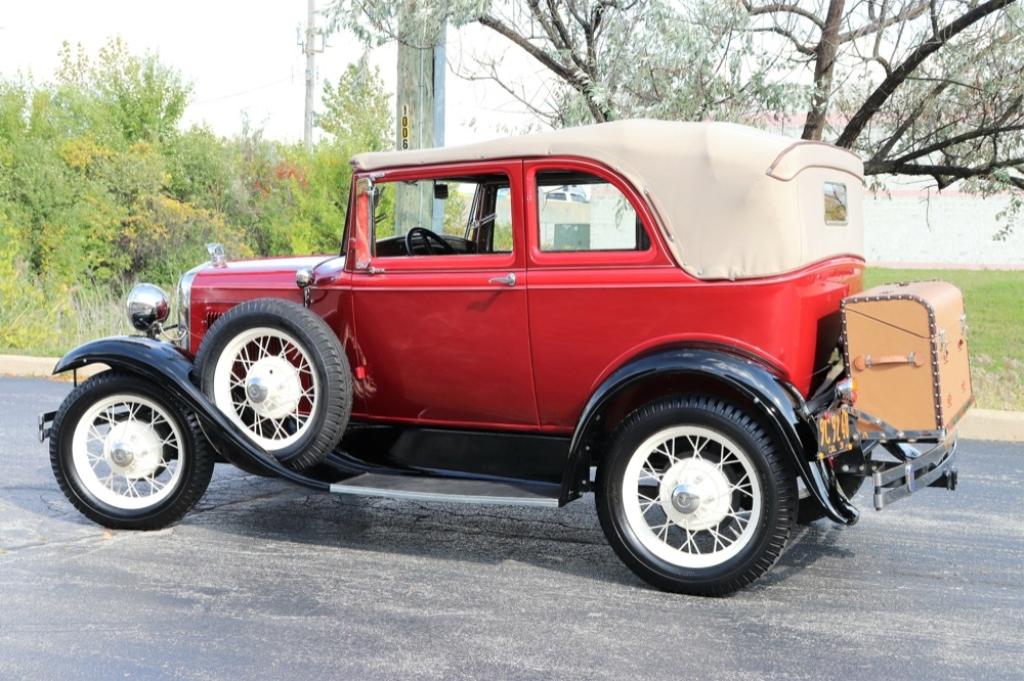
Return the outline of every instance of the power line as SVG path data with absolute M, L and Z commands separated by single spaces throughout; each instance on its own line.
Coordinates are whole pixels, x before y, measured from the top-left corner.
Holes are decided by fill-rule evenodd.
M 248 89 L 233 93 L 210 98 L 192 103 L 193 106 L 216 102 L 241 96 L 276 86 L 291 81 L 293 77 L 289 76 L 284 78 L 259 85 Z

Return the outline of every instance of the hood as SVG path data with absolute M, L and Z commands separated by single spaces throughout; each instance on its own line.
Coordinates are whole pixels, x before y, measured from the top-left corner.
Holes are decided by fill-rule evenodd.
M 207 264 L 196 273 L 195 286 L 221 288 L 262 288 L 266 289 L 295 288 L 295 272 L 302 268 L 311 268 L 318 279 L 324 274 L 333 273 L 344 268 L 345 258 L 334 255 L 314 255 L 297 257 L 281 257 L 247 260 L 229 261 L 223 266 L 217 267 Z

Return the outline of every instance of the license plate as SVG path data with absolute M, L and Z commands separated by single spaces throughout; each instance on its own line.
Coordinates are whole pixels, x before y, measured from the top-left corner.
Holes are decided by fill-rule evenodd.
M 849 450 L 853 448 L 852 432 L 849 412 L 844 408 L 828 412 L 817 418 L 818 432 L 818 444 L 819 454 L 824 457 L 829 457 Z

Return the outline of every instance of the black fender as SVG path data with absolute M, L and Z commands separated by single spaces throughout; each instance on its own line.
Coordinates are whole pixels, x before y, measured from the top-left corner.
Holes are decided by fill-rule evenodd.
M 653 351 L 631 360 L 612 373 L 593 393 L 583 410 L 572 439 L 562 487 L 563 503 L 576 496 L 589 483 L 590 441 L 601 430 L 603 416 L 616 397 L 648 380 L 663 377 L 684 386 L 688 380 L 697 379 L 705 385 L 713 384 L 729 394 L 741 396 L 746 403 L 756 408 L 792 457 L 794 464 L 810 493 L 833 521 L 852 525 L 859 517 L 859 512 L 835 485 L 833 472 L 817 456 L 817 426 L 799 392 L 777 376 L 765 365 L 753 359 L 721 348 L 688 346 Z
M 193 382 L 191 378 L 193 363 L 181 350 L 169 343 L 141 336 L 103 338 L 80 345 L 62 357 L 53 370 L 54 375 L 92 364 L 101 363 L 122 371 L 133 373 L 154 383 L 179 400 L 195 413 L 205 433 L 215 434 L 233 447 L 232 456 L 239 456 L 265 474 L 280 477 L 312 489 L 323 491 L 330 490 L 327 483 L 309 478 L 287 468 L 246 437 L 243 432 L 220 411 Z

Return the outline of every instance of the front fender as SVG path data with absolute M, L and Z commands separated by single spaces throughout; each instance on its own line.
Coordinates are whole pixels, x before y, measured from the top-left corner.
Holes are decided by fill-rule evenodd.
M 688 379 L 698 379 L 705 383 L 713 383 L 744 399 L 758 410 L 787 450 L 807 488 L 832 519 L 843 524 L 854 524 L 860 514 L 831 482 L 834 477 L 825 464 L 817 459 L 817 435 L 816 426 L 799 392 L 773 374 L 767 367 L 752 359 L 717 348 L 703 347 L 680 347 L 652 352 L 628 362 L 603 381 L 587 402 L 574 433 L 570 447 L 569 461 L 563 481 L 563 496 L 567 499 L 572 497 L 589 476 L 588 440 L 597 430 L 604 414 L 613 400 L 624 391 L 652 378 L 668 377 L 683 386 Z
M 168 343 L 145 337 L 109 337 L 89 342 L 75 348 L 62 357 L 52 372 L 58 374 L 96 363 L 102 363 L 119 370 L 135 374 L 152 382 L 178 399 L 194 412 L 206 433 L 216 433 L 232 446 L 232 456 L 242 457 L 250 464 L 266 474 L 283 478 L 312 489 L 327 491 L 329 484 L 309 478 L 287 468 L 248 439 L 241 430 L 220 411 L 191 380 L 193 362 L 177 348 Z

